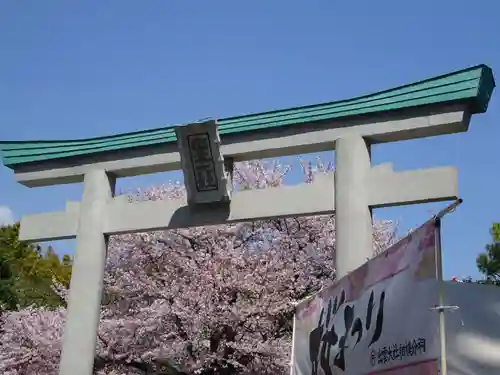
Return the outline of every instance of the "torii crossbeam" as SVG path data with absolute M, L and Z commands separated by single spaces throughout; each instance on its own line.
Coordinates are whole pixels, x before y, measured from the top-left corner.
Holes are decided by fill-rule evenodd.
M 106 235 L 219 224 L 268 218 L 336 213 L 336 265 L 339 278 L 362 264 L 372 251 L 372 230 L 371 209 L 379 207 L 456 199 L 458 194 L 456 168 L 448 167 L 412 171 L 394 172 L 390 164 L 371 167 L 370 145 L 467 131 L 471 115 L 485 112 L 495 85 L 491 69 L 483 64 L 471 68 L 366 96 L 340 101 L 217 120 L 222 157 L 232 162 L 305 153 L 335 150 L 335 174 L 316 177 L 314 183 L 233 193 L 229 203 L 212 208 L 191 207 L 184 201 L 129 202 L 121 197 L 114 197 L 115 178 L 180 169 L 181 161 L 174 127 L 169 127 L 84 140 L 17 142 L 0 142 L 4 164 L 14 171 L 17 181 L 28 187 L 84 182 L 82 202 L 68 202 L 65 211 L 22 217 L 20 239 L 34 241 L 75 238 L 77 242 L 59 373 L 63 375 L 92 375 L 106 256 Z

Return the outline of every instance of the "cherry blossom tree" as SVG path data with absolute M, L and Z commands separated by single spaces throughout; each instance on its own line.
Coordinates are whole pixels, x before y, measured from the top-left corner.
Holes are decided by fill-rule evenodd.
M 110 239 L 104 292 L 95 363 L 95 373 L 101 375 L 142 374 L 197 374 L 201 375 L 262 374 L 286 374 L 289 370 L 294 304 L 335 280 L 335 216 L 278 219 L 228 225 L 115 236 Z M 34 307 L 2 315 L 0 338 L 0 372 L 9 375 L 48 375 L 57 373 L 65 315 L 65 308 L 52 310 Z M 277 187 L 282 184 L 291 167 L 276 163 L 251 162 L 238 165 L 234 174 L 236 190 Z M 163 186 L 135 192 L 130 200 L 178 199 L 185 193 L 182 184 L 175 182 Z M 375 253 L 394 241 L 394 227 L 391 222 L 375 221 Z M 332 173 L 332 167 L 319 162 L 301 162 L 305 182 L 312 182 L 316 173 Z M 56 282 L 53 286 L 64 299 L 68 291 Z

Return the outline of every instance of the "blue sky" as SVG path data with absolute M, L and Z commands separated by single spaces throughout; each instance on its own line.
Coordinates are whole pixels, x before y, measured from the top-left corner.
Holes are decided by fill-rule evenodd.
M 500 51 L 498 47 L 500 2 L 489 0 L 474 3 L 456 0 L 429 1 L 254 1 L 88 1 L 70 2 L 61 0 L 29 1 L 2 0 L 0 7 L 0 140 L 76 138 L 97 136 L 187 122 L 206 117 L 221 117 L 347 98 L 388 88 L 482 63 L 490 65 L 494 71 L 500 70 Z M 500 176 L 495 160 L 500 131 L 496 120 L 500 117 L 500 106 L 494 93 L 488 113 L 475 116 L 467 133 L 378 146 L 374 150 L 374 163 L 392 161 L 397 170 L 453 165 L 458 166 L 460 194 L 465 203 L 455 212 L 445 218 L 443 233 L 445 276 L 477 276 L 475 257 L 489 239 L 488 230 L 491 222 L 500 220 L 497 198 Z M 8 206 L 16 219 L 25 214 L 63 209 L 66 200 L 80 200 L 82 185 L 74 185 L 29 189 L 16 184 L 11 171 L 0 167 L 0 206 Z M 446 203 L 378 210 L 376 216 L 399 220 L 403 230 L 419 225 Z M 179 176 L 175 173 L 144 176 L 120 181 L 119 187 L 124 189 L 155 184 Z M 67 241 L 55 244 L 58 252 L 72 252 L 73 243 Z

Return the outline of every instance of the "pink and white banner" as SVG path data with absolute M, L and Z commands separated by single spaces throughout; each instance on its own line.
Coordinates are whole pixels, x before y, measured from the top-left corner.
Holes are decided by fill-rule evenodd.
M 292 374 L 297 375 L 336 375 L 340 374 L 359 375 L 377 374 L 386 375 L 438 375 L 440 353 L 439 330 L 439 314 L 431 308 L 439 304 L 436 258 L 437 229 L 435 222 L 431 220 L 387 250 L 334 284 L 298 305 L 295 318 Z

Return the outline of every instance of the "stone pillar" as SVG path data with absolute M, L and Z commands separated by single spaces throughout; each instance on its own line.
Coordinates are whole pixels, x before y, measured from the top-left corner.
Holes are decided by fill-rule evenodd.
M 94 170 L 85 173 L 83 195 L 80 207 L 78 230 L 76 238 L 77 243 L 72 273 L 62 352 L 59 371 L 59 375 L 92 375 L 96 347 L 97 329 L 99 324 L 104 272 L 107 249 L 107 239 L 103 233 L 103 228 L 107 203 L 114 195 L 115 179 L 109 177 L 104 170 Z
M 371 166 L 370 147 L 361 136 L 353 135 L 336 140 L 335 155 L 335 199 L 336 221 L 336 262 L 337 278 L 341 278 L 364 263 L 372 254 L 373 250 L 372 227 L 372 218 L 369 206 L 369 181 Z

